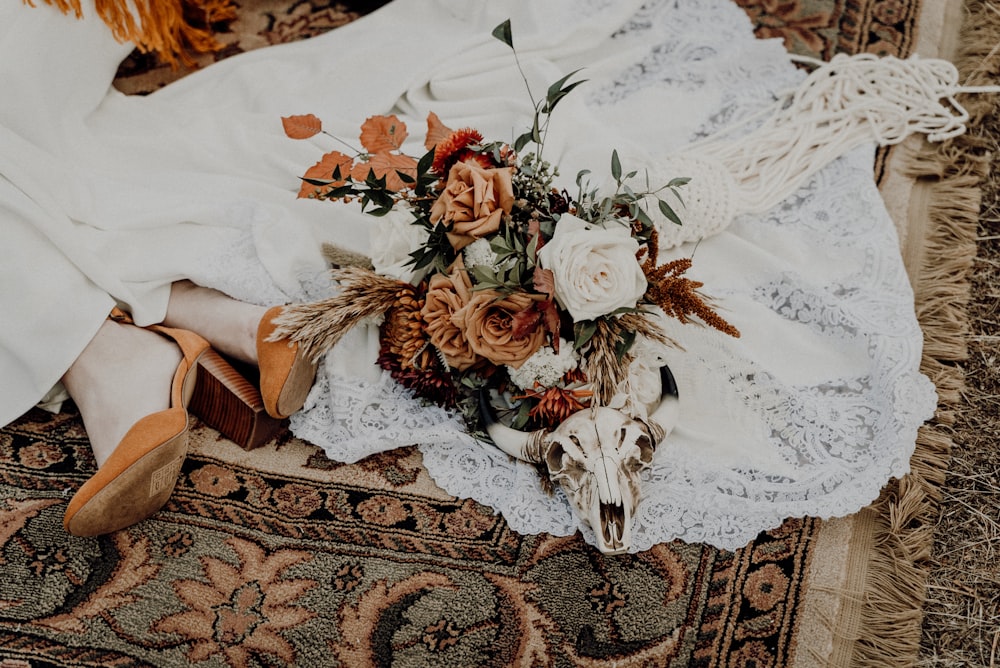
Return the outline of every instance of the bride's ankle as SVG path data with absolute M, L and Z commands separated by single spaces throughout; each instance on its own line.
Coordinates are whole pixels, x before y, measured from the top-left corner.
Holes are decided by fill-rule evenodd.
M 208 340 L 216 350 L 237 360 L 252 364 L 257 364 L 256 335 L 260 321 L 267 309 L 263 307 L 236 300 L 216 290 L 199 286 L 188 281 L 181 281 L 173 285 L 164 325 L 194 331 Z
M 133 424 L 143 417 L 169 407 L 171 381 L 181 359 L 181 352 L 173 342 L 153 332 L 133 326 L 107 321 L 63 378 L 63 382 L 80 411 L 98 466 L 104 463 Z

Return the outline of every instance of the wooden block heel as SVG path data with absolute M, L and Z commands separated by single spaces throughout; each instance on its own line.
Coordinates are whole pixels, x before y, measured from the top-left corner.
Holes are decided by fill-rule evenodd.
M 254 368 L 227 359 L 210 348 L 199 360 L 199 377 L 189 408 L 190 412 L 244 449 L 251 450 L 264 445 L 284 431 L 287 425 L 286 421 L 272 417 L 266 412 L 261 395 L 255 384 L 258 380 Z

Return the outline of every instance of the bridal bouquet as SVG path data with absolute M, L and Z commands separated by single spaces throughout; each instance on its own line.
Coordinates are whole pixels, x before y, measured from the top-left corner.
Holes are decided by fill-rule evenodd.
M 665 219 L 680 226 L 685 177 L 654 184 L 644 175 L 624 170 L 616 151 L 609 157 L 614 190 L 606 194 L 590 187 L 585 170 L 576 176 L 572 193 L 558 183 L 559 169 L 544 159 L 544 141 L 553 110 L 581 81 L 570 82 L 575 72 L 552 84 L 536 106 L 532 126 L 511 143 L 489 140 L 474 128 L 451 129 L 430 113 L 422 157 L 406 155 L 407 126 L 395 116 L 372 116 L 361 127 L 360 150 L 329 152 L 303 175 L 299 197 L 354 203 L 373 216 L 375 242 L 369 262 L 337 261 L 333 274 L 342 291 L 322 307 L 323 318 L 288 325 L 316 355 L 332 346 L 348 328 L 370 316 L 381 316 L 379 365 L 415 394 L 443 406 L 460 410 L 474 431 L 478 431 L 478 396 L 488 390 L 502 420 L 516 429 L 554 429 L 571 414 L 592 405 L 609 406 L 635 415 L 660 387 L 659 367 L 646 351 L 653 344 L 671 345 L 656 320 L 665 317 L 701 322 L 736 337 L 740 333 L 717 314 L 699 291 L 703 284 L 685 277 L 690 258 L 658 263 L 657 226 L 646 209 L 654 206 Z M 287 136 L 303 140 L 323 131 L 320 119 L 306 115 L 282 118 Z M 492 33 L 513 48 L 508 21 Z

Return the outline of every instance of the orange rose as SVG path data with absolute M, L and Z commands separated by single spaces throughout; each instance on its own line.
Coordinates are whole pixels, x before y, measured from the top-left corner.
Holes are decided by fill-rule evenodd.
M 454 250 L 459 250 L 479 238 L 496 231 L 504 214 L 509 213 L 514 202 L 511 167 L 486 169 L 473 162 L 459 162 L 452 166 L 449 172 L 445 189 L 431 207 L 430 220 L 435 224 L 440 221 L 454 226 L 448 236 Z
M 545 338 L 545 328 L 537 327 L 528 334 L 519 338 L 514 338 L 513 323 L 514 315 L 528 308 L 537 299 L 526 293 L 518 292 L 505 296 L 501 293 L 490 290 L 483 290 L 474 293 L 468 304 L 455 314 L 455 319 L 463 331 L 470 347 L 473 351 L 497 365 L 505 364 L 517 368 L 529 357 L 541 347 Z
M 452 270 L 450 277 L 435 273 L 430 279 L 424 305 L 421 310 L 421 315 L 426 325 L 426 331 L 432 344 L 442 353 L 449 366 L 459 370 L 465 370 L 481 358 L 472 351 L 462 329 L 455 321 L 455 313 L 462 309 L 472 298 L 472 285 L 467 273 L 461 266 Z

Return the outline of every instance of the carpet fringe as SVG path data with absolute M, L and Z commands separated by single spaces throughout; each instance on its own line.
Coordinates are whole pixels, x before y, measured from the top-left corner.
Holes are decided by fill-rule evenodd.
M 860 636 L 855 643 L 852 666 L 879 668 L 916 665 L 918 659 L 927 580 L 942 487 L 947 473 L 952 445 L 950 428 L 961 405 L 964 376 L 960 363 L 967 358 L 970 327 L 966 311 L 971 297 L 969 277 L 976 254 L 976 238 L 981 198 L 980 187 L 989 170 L 989 155 L 981 140 L 968 134 L 908 157 L 908 175 L 930 183 L 931 198 L 928 213 L 931 231 L 915 284 L 918 299 L 917 316 L 926 337 L 921 369 L 936 385 L 940 402 L 934 419 L 920 429 L 909 474 L 886 488 L 876 503 L 875 552 L 868 566 Z M 977 85 L 975 74 L 986 56 L 998 42 L 996 18 L 981 3 L 969 2 L 961 37 L 962 49 L 956 64 L 969 85 Z M 963 101 L 976 124 L 996 102 L 995 96 L 979 95 Z

